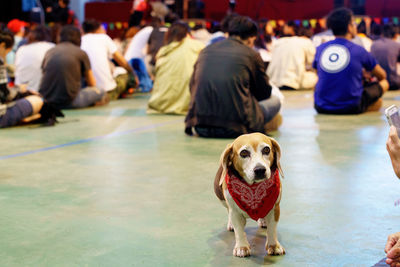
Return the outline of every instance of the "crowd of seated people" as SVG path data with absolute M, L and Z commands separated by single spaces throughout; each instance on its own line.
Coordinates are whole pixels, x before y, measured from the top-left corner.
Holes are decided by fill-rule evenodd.
M 249 18 L 231 12 L 219 23 L 215 21 L 208 30 L 201 23 L 192 28 L 164 6 L 155 6 L 151 19 L 146 18 L 147 23 L 136 23 L 126 31 L 126 40 L 116 41 L 108 36 L 100 21 L 88 18 L 78 27 L 71 25 L 50 27 L 39 25 L 29 27 L 27 23 L 16 19 L 8 23 L 9 32 L 13 35 L 13 46 L 6 52 L 2 63 L 7 71 L 8 88 L 23 88 L 30 94 L 34 94 L 54 109 L 81 108 L 96 105 L 102 105 L 131 93 L 133 86 L 136 92 L 151 92 L 147 112 L 186 115 L 186 132 L 190 133 L 192 128 L 201 136 L 231 136 L 254 131 L 275 131 L 283 121 L 279 111 L 284 98 L 278 89 L 299 89 L 314 90 L 315 110 L 320 113 L 339 114 L 352 114 L 379 110 L 382 104 L 382 94 L 389 89 L 399 89 L 400 83 L 397 67 L 400 56 L 399 27 L 392 24 L 380 25 L 374 22 L 368 26 L 364 20 L 356 26 L 352 12 L 346 9 L 335 10 L 327 18 L 327 29 L 318 24 L 314 28 L 294 21 L 274 25 L 266 19 L 255 22 Z M 235 117 L 232 112 L 222 112 L 225 99 L 234 99 L 222 92 L 227 88 L 236 88 L 241 96 L 230 105 L 237 108 Z M 9 103 L 11 94 L 3 98 L 2 104 Z M 218 103 L 218 108 L 212 109 L 213 102 Z M 248 68 L 235 69 L 240 65 Z

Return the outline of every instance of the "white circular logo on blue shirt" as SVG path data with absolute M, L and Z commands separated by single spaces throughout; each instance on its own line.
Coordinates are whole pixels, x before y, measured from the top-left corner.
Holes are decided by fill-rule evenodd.
M 321 68 L 325 71 L 331 73 L 335 73 L 339 72 L 348 66 L 350 59 L 350 55 L 349 51 L 346 47 L 342 45 L 335 44 L 327 47 L 322 53 L 320 63 Z

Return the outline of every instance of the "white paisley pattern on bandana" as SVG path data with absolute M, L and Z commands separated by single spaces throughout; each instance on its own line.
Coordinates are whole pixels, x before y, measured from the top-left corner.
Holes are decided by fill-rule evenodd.
M 237 179 L 232 179 L 231 182 L 232 189 L 235 193 L 239 194 L 241 200 L 245 203 L 252 209 L 257 209 L 262 200 L 267 196 L 267 191 L 272 185 L 273 187 L 274 181 L 271 179 L 269 179 L 264 182 L 259 182 L 253 191 L 249 186 L 244 185 L 243 182 L 242 182 Z
M 280 193 L 280 185 L 279 172 L 277 169 L 272 173 L 272 177 L 261 182 L 249 185 L 245 182 L 237 177 L 229 171 L 228 172 L 225 178 L 228 190 L 231 196 L 237 205 L 249 215 L 252 219 L 256 220 L 260 218 L 264 218 L 274 206 L 278 197 Z

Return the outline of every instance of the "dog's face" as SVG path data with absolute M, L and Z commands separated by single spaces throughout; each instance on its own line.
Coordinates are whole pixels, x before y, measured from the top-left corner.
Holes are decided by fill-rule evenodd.
M 233 167 L 246 182 L 250 185 L 262 181 L 271 177 L 271 169 L 278 168 L 281 173 L 280 164 L 280 146 L 274 139 L 260 133 L 254 133 L 252 134 L 247 134 L 239 136 L 233 143 L 227 146 L 221 157 L 221 163 L 226 175 L 226 168 Z

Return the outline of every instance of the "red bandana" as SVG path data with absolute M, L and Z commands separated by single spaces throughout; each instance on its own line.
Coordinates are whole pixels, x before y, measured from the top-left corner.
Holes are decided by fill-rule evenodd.
M 249 185 L 237 177 L 229 171 L 227 173 L 225 179 L 227 186 L 229 192 L 232 197 L 238 206 L 243 210 L 254 220 L 258 220 L 259 218 L 263 218 L 271 211 L 275 204 L 280 192 L 280 185 L 279 172 L 277 168 L 273 173 L 271 178 L 258 183 L 254 183 L 253 185 Z

